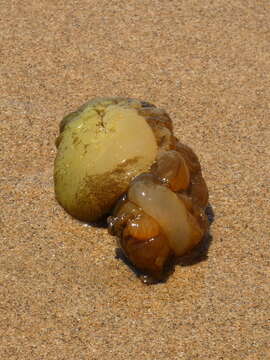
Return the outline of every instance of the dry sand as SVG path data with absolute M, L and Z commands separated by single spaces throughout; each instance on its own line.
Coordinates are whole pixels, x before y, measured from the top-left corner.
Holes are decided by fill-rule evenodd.
M 128 1 L 110 0 L 11 1 L 3 0 L 1 4 L 1 94 L 0 98 L 1 118 L 1 188 L 0 339 L 0 359 L 94 359 L 172 359 L 269 360 L 269 199 L 269 163 L 270 7 L 269 0 L 217 0 L 213 1 L 185 0 Z M 215 213 L 215 220 L 211 228 L 212 240 L 207 251 L 177 265 L 174 273 L 165 284 L 145 287 L 124 263 L 115 257 L 115 239 L 107 234 L 107 229 L 87 226 L 69 217 L 55 201 L 52 176 L 55 153 L 54 143 L 61 117 L 94 96 L 134 96 L 166 108 L 174 122 L 177 136 L 196 151 L 201 161 L 210 192 L 210 200 Z

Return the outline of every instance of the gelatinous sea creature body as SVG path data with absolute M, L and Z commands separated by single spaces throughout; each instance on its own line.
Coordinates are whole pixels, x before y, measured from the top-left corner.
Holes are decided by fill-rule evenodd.
M 182 256 L 199 243 L 209 228 L 205 211 L 208 201 L 208 191 L 201 172 L 201 166 L 195 153 L 187 146 L 179 142 L 173 134 L 172 122 L 167 113 L 151 104 L 134 99 L 116 98 L 99 98 L 89 102 L 73 113 L 65 117 L 60 124 L 60 134 L 56 142 L 58 148 L 54 174 L 56 199 L 73 216 L 84 221 L 95 221 L 108 214 L 108 231 L 117 237 L 119 245 L 132 264 L 144 274 L 143 280 L 146 284 L 166 278 L 166 267 L 173 257 Z
M 176 143 L 171 150 L 167 150 L 160 154 L 148 173 L 141 174 L 133 180 L 128 190 L 127 195 L 116 208 L 113 215 L 108 220 L 110 233 L 118 236 L 120 245 L 126 255 L 136 267 L 149 276 L 143 276 L 143 281 L 149 283 L 163 279 L 166 275 L 164 267 L 172 257 L 183 255 L 198 244 L 208 229 L 208 223 L 205 213 L 205 208 L 208 202 L 208 194 L 206 186 L 201 174 L 201 170 L 197 158 L 190 148 L 184 147 L 185 151 L 181 151 L 181 146 Z M 188 165 L 191 157 L 193 159 L 192 167 Z

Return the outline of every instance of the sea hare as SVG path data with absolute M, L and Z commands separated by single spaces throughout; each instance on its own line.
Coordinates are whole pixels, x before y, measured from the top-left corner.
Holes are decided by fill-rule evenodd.
M 109 232 L 119 238 L 118 242 L 127 258 L 143 273 L 142 280 L 147 283 L 162 280 L 166 275 L 164 269 L 173 257 L 183 255 L 199 243 L 209 228 L 205 211 L 208 201 L 208 190 L 202 175 L 198 158 L 190 148 L 180 143 L 173 134 L 172 123 L 167 113 L 151 104 L 134 99 L 116 98 L 99 98 L 91 101 L 63 119 L 60 125 L 60 134 L 56 142 L 58 150 L 55 162 L 54 180 L 56 197 L 60 204 L 73 216 L 83 221 L 92 222 L 109 215 L 107 220 Z

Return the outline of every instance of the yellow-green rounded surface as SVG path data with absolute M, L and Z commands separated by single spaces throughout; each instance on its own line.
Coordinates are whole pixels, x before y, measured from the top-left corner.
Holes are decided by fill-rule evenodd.
M 102 98 L 92 100 L 73 113 L 65 117 L 60 124 L 60 134 L 57 140 L 58 151 L 55 161 L 54 177 L 56 198 L 68 213 L 83 221 L 95 221 L 107 214 L 120 196 L 126 191 L 131 180 L 140 173 L 147 171 L 155 159 L 157 152 L 157 143 L 152 130 L 145 119 L 138 111 L 144 104 L 137 100 L 118 98 Z

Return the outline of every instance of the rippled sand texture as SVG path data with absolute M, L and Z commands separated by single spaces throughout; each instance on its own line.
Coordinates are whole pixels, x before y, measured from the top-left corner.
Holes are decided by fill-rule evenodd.
M 0 334 L 1 338 L 0 359 L 28 360 L 75 359 L 198 360 L 213 359 L 248 360 L 269 359 L 269 199 L 269 76 L 270 72 L 269 47 L 270 16 L 268 0 L 166 1 L 70 1 L 36 1 L 18 2 L 3 0 L 1 5 L 0 146 L 1 150 L 0 209 Z M 115 239 L 103 227 L 89 227 L 71 218 L 55 201 L 53 185 L 53 162 L 57 151 L 54 144 L 61 118 L 95 96 L 127 96 L 146 100 L 166 109 L 172 118 L 176 136 L 194 149 L 201 162 L 215 216 L 211 229 L 212 237 L 191 255 L 185 257 L 175 266 L 175 271 L 165 284 L 145 287 L 122 259 L 117 259 Z

